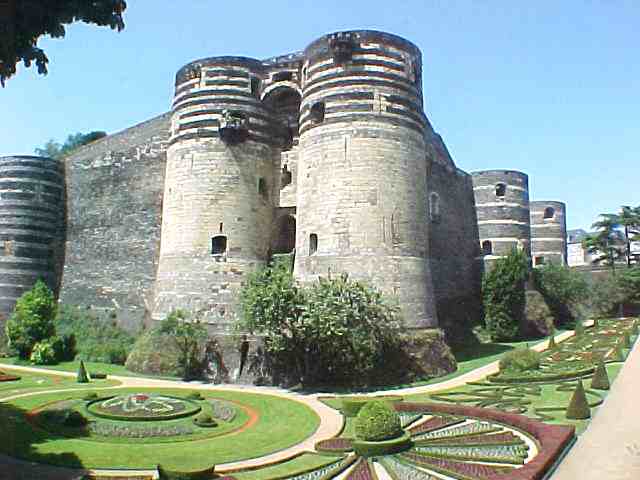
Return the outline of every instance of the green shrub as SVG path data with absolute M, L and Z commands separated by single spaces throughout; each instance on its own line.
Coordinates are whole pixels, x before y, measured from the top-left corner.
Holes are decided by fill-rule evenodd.
M 80 383 L 89 383 L 89 378 L 83 361 L 81 359 L 77 374 L 77 382 Z
M 566 419 L 587 419 L 591 417 L 590 410 L 582 382 L 579 380 L 572 396 L 566 412 Z
M 64 425 L 68 427 L 76 428 L 83 427 L 87 425 L 87 420 L 80 412 L 73 410 L 68 410 L 64 420 Z
M 565 325 L 574 322 L 576 318 L 576 312 L 578 304 L 586 299 L 589 293 L 589 285 L 582 274 L 565 266 L 554 263 L 550 263 L 534 269 L 534 278 L 536 286 L 543 296 L 554 314 L 556 325 Z
M 56 353 L 52 344 L 50 340 L 44 340 L 37 343 L 33 346 L 30 357 L 31 362 L 37 365 L 52 365 L 57 362 Z
M 491 268 L 483 277 L 482 286 L 483 303 L 485 316 L 485 323 L 494 341 L 509 341 L 516 338 L 524 315 L 525 301 L 525 283 L 528 273 L 528 260 L 524 252 L 514 249 L 506 257 L 496 260 Z
M 540 365 L 540 353 L 528 348 L 518 348 L 505 353 L 501 358 L 499 364 L 500 371 L 513 374 L 533 370 L 539 369 Z
M 91 379 L 105 379 L 109 376 L 106 373 L 102 372 L 91 372 L 90 371 L 89 376 Z
M 38 280 L 33 288 L 25 293 L 18 299 L 13 313 L 5 324 L 5 330 L 8 341 L 9 347 L 17 352 L 21 359 L 28 359 L 35 344 L 55 335 L 55 327 L 53 322 L 57 309 L 57 304 L 52 292 L 43 281 Z
M 401 421 L 399 415 L 388 402 L 380 400 L 374 400 L 365 404 L 360 410 L 356 418 L 355 423 L 356 439 L 366 441 L 378 441 L 387 440 L 398 437 L 402 434 Z
M 610 382 L 606 368 L 606 367 L 603 361 L 599 361 L 591 380 L 591 388 L 599 390 L 610 390 Z
M 204 398 L 200 392 L 194 391 L 196 392 L 191 392 L 184 398 L 191 400 L 204 400 Z
M 62 306 L 55 319 L 56 330 L 61 335 L 74 338 L 67 338 L 67 357 L 75 357 L 76 351 L 78 358 L 87 361 L 117 364 L 124 364 L 135 340 L 134 336 L 117 326 L 114 320 L 110 318 L 103 318 L 85 309 L 73 306 Z
M 200 412 L 199 414 L 194 417 L 193 421 L 197 426 L 204 427 L 215 427 L 218 425 L 217 423 L 210 414 L 204 412 Z
M 355 452 L 364 457 L 369 457 L 389 455 L 401 452 L 408 449 L 412 446 L 412 442 L 410 434 L 407 432 L 403 432 L 399 437 L 381 441 L 374 441 L 354 440 L 352 445 Z
M 94 392 L 89 392 L 83 396 L 83 400 L 86 401 L 93 401 L 98 399 L 100 397 Z
M 215 466 L 212 466 L 205 469 L 194 471 L 177 471 L 169 470 L 159 465 L 157 467 L 160 480 L 207 480 L 214 478 L 215 470 Z
M 346 396 L 341 398 L 341 411 L 344 416 L 349 417 L 356 417 L 360 410 L 367 403 L 376 400 L 380 400 L 390 402 L 400 401 L 404 398 L 400 397 L 402 396 L 387 395 L 378 397 L 364 396 Z
M 125 367 L 131 371 L 147 375 L 155 375 L 178 376 L 181 374 L 179 363 L 180 354 L 166 334 L 161 334 L 157 328 L 143 333 L 136 341 L 131 350 L 126 360 Z

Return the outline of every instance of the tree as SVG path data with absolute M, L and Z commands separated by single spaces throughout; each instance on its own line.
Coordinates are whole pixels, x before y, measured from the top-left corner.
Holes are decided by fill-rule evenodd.
M 35 344 L 55 336 L 54 318 L 57 311 L 57 304 L 52 291 L 39 279 L 33 288 L 22 295 L 17 301 L 14 311 L 7 322 L 5 328 L 10 347 L 18 352 L 19 358 L 28 359 Z
M 102 26 L 107 26 L 120 32 L 124 27 L 122 15 L 126 7 L 126 2 L 122 0 L 38 0 L 23 1 L 9 0 L 0 2 L 0 83 L 4 86 L 6 80 L 16 73 L 16 66 L 21 60 L 28 69 L 34 61 L 40 74 L 46 74 L 49 60 L 44 51 L 37 47 L 38 38 L 47 34 L 54 38 L 65 37 L 65 26 L 77 21 Z
M 35 152 L 37 155 L 56 159 L 59 159 L 71 153 L 76 149 L 106 136 L 106 132 L 102 131 L 93 131 L 86 134 L 83 134 L 79 132 L 75 134 L 70 134 L 64 144 L 61 144 L 52 139 L 48 140 L 42 148 L 36 148 Z
M 614 214 L 600 214 L 601 219 L 592 224 L 592 228 L 597 229 L 597 233 L 587 236 L 583 241 L 583 246 L 590 254 L 595 255 L 594 263 L 604 263 L 609 266 L 615 271 L 615 261 L 623 256 L 623 250 L 621 246 L 623 243 L 623 235 L 618 231 L 619 225 L 618 216 Z
M 631 251 L 631 242 L 640 232 L 640 207 L 633 208 L 629 206 L 622 206 L 620 212 L 617 216 L 617 221 L 619 225 L 623 227 L 624 231 L 625 247 L 625 255 L 628 269 L 631 265 L 632 256 Z
M 181 310 L 175 310 L 170 313 L 166 319 L 161 322 L 159 329 L 160 333 L 166 334 L 179 353 L 179 363 L 183 373 L 183 379 L 187 380 L 197 376 L 200 360 L 200 354 L 203 349 L 203 346 L 208 337 L 207 331 L 205 327 L 197 321 L 190 321 L 187 313 Z
M 549 263 L 537 268 L 533 270 L 536 286 L 553 312 L 558 324 L 562 324 L 569 323 L 575 319 L 577 306 L 581 302 L 588 296 L 589 288 L 588 282 L 580 273 L 565 266 L 553 263 Z
M 520 325 L 524 315 L 525 301 L 525 283 L 529 270 L 529 263 L 526 254 L 514 248 L 507 256 L 496 260 L 492 268 L 484 275 L 482 283 L 482 292 L 486 326 L 491 336 L 494 341 L 510 341 L 517 337 Z
M 240 295 L 243 313 L 240 329 L 263 334 L 267 351 L 277 370 L 293 381 L 309 385 L 328 383 L 366 383 L 371 381 L 382 367 L 386 352 L 396 343 L 401 324 L 398 307 L 385 302 L 381 293 L 363 282 L 352 281 L 345 274 L 332 278 L 320 278 L 318 282 L 304 287 L 297 286 L 285 264 L 276 264 L 268 268 L 259 270 L 251 274 Z

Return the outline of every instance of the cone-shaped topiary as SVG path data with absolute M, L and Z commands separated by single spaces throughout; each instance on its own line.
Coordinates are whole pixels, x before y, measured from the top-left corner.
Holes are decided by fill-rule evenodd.
M 554 332 L 551 332 L 551 334 L 549 338 L 548 345 L 547 349 L 549 350 L 553 349 L 557 347 L 557 345 L 555 341 L 555 337 Z
M 89 380 L 85 366 L 83 361 L 81 359 L 79 368 L 77 374 L 77 382 L 80 383 L 89 383 Z
M 598 364 L 592 377 L 591 384 L 591 388 L 601 390 L 609 390 L 610 386 L 610 383 L 607 372 L 604 362 L 601 359 Z
M 623 334 L 622 339 L 622 346 L 627 349 L 631 347 L 631 341 L 629 331 L 625 331 Z
M 590 408 L 586 396 L 583 385 L 581 380 L 579 380 L 572 396 L 566 412 L 566 419 L 587 419 L 591 417 Z
M 576 322 L 574 331 L 576 336 L 581 336 L 584 332 L 584 325 L 582 321 L 583 320 L 578 319 Z
M 613 354 L 611 358 L 612 358 L 612 360 L 617 362 L 621 362 L 625 361 L 625 356 L 623 348 L 621 342 L 617 342 L 614 348 Z
M 356 438 L 367 441 L 381 441 L 397 437 L 402 434 L 401 422 L 398 414 L 388 402 L 378 400 L 366 403 L 360 410 L 356 418 L 355 426 L 356 434 Z
M 639 331 L 638 321 L 637 320 L 632 323 L 631 332 L 634 336 L 638 335 Z

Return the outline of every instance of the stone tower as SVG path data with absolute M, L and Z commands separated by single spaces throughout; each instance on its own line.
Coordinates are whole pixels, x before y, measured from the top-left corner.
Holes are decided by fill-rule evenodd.
M 534 267 L 535 266 L 550 262 L 558 263 L 562 265 L 567 265 L 567 243 L 566 220 L 566 206 L 563 202 L 555 201 L 531 201 L 530 206 L 531 240 L 531 254 Z
M 0 322 L 11 313 L 18 298 L 33 286 L 38 279 L 42 279 L 57 296 L 59 292 L 64 261 L 66 224 L 65 185 L 63 165 L 59 161 L 48 158 L 29 156 L 0 157 Z
M 479 232 L 480 250 L 486 268 L 496 259 L 506 255 L 514 248 L 524 250 L 530 256 L 530 240 L 531 236 L 530 221 L 530 210 L 528 186 L 528 176 L 522 172 L 507 170 L 489 170 L 485 171 L 472 172 L 472 177 Z
M 384 291 L 398 296 L 408 326 L 416 329 L 437 325 L 429 261 L 427 195 L 427 168 L 425 145 L 426 118 L 422 108 L 421 53 L 415 45 L 394 35 L 371 31 L 350 31 L 324 36 L 312 43 L 304 52 L 298 169 L 297 174 L 297 222 L 295 276 L 304 282 L 330 273 L 347 272 L 353 278 L 368 280 Z
M 161 243 L 152 316 L 154 320 L 161 320 L 174 308 L 186 309 L 215 326 L 218 331 L 228 330 L 234 320 L 238 289 L 247 272 L 269 259 L 270 235 L 274 214 L 274 176 L 280 164 L 280 148 L 282 132 L 274 122 L 270 111 L 259 99 L 260 86 L 265 74 L 265 67 L 261 61 L 242 57 L 214 57 L 191 62 L 178 71 L 176 78 L 163 203 Z

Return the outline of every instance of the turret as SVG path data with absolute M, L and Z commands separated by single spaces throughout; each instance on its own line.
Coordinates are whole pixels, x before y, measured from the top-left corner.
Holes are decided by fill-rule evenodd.
M 567 260 L 566 206 L 563 202 L 555 201 L 532 201 L 530 205 L 531 239 L 531 254 L 534 267 L 551 262 L 566 265 Z

